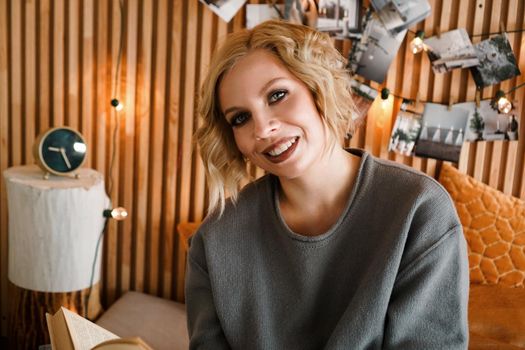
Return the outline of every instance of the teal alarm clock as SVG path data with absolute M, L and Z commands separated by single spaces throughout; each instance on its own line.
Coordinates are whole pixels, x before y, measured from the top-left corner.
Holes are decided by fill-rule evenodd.
M 68 127 L 56 127 L 48 130 L 37 137 L 33 147 L 33 153 L 38 166 L 47 174 L 64 175 L 68 176 L 75 173 L 82 165 L 86 161 L 87 151 L 86 143 L 80 132 Z

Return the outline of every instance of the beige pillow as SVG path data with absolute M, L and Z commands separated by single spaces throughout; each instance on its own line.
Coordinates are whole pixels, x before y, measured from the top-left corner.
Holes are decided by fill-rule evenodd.
M 460 172 L 455 168 L 447 164 L 443 164 L 439 179 L 440 183 L 447 189 L 453 200 L 460 218 L 468 245 L 470 273 L 471 283 L 490 284 L 497 284 L 515 287 L 524 287 L 525 273 L 525 202 L 517 198 L 505 194 L 467 175 Z

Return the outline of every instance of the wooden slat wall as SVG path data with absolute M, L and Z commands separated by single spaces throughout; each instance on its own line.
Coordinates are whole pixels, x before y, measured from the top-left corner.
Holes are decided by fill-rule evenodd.
M 115 0 L 0 0 L 0 172 L 11 166 L 33 163 L 31 148 L 36 135 L 52 126 L 68 125 L 79 129 L 87 139 L 89 155 L 87 165 L 105 173 L 113 203 L 128 208 L 130 218 L 122 223 L 111 222 L 104 242 L 103 283 L 103 300 L 106 307 L 125 291 L 131 289 L 179 300 L 183 297 L 184 254 L 176 234 L 176 225 L 180 222 L 201 220 L 205 213 L 205 181 L 202 166 L 192 148 L 192 135 L 199 123 L 195 118 L 196 92 L 204 76 L 213 48 L 223 36 L 244 27 L 245 10 L 239 12 L 230 23 L 225 23 L 196 0 L 123 0 L 124 31 L 121 38 L 119 1 Z M 384 85 L 372 84 L 377 90 L 384 86 L 405 97 L 440 103 L 474 101 L 475 91 L 473 80 L 467 70 L 457 70 L 444 75 L 434 75 L 426 55 L 412 55 L 407 44 L 413 34 L 409 33 L 391 67 Z M 501 21 L 509 31 L 524 28 L 525 3 L 520 0 L 429 0 L 433 10 L 431 16 L 413 28 L 424 30 L 429 37 L 439 25 L 441 32 L 464 26 L 470 34 L 498 31 Z M 521 140 L 513 142 L 483 142 L 465 145 L 459 168 L 494 187 L 525 199 L 524 163 L 525 147 L 525 119 L 522 107 L 519 113 Z M 431 159 L 400 156 L 387 151 L 388 140 L 400 101 L 391 97 L 385 102 L 377 100 L 370 110 L 366 124 L 351 141 L 352 146 L 364 148 L 378 156 L 404 163 L 434 176 L 442 163 Z M 2 179 L 0 186 L 0 292 L 1 335 L 5 335 L 7 327 L 7 210 L 5 184 Z M 525 35 L 512 32 L 509 37 L 521 69 L 525 73 Z M 482 97 L 491 97 L 500 87 L 507 90 L 525 80 L 521 76 L 484 90 Z M 116 115 L 109 103 L 115 90 L 126 108 Z M 119 39 L 124 43 L 118 83 L 115 87 Z M 113 131 L 117 127 L 114 165 L 110 165 Z M 516 91 L 512 97 L 524 104 L 525 88 Z M 350 47 L 349 42 L 337 42 L 338 47 L 346 54 Z M 260 176 L 261 170 L 251 169 L 253 176 Z M 473 37 L 474 44 L 488 37 Z

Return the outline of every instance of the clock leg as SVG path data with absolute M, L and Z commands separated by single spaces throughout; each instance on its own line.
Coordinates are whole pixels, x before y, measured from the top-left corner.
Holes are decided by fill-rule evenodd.
M 45 180 L 48 180 L 50 175 L 50 173 L 48 172 L 46 172 L 43 177 Z
M 80 173 L 75 173 L 75 177 L 76 179 L 80 179 Z

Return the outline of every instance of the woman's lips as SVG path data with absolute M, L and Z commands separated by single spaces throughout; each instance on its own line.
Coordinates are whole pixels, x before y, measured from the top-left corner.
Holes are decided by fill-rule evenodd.
M 276 156 L 272 156 L 267 152 L 264 153 L 267 159 L 273 163 L 280 163 L 288 159 L 292 155 L 296 148 L 299 141 L 299 137 L 296 137 L 295 140 L 291 146 L 283 152 Z

